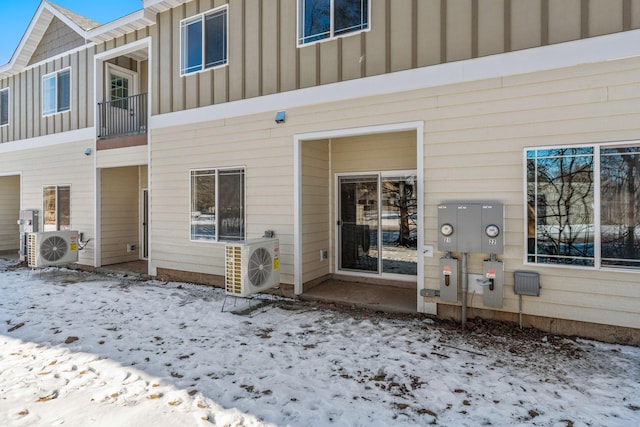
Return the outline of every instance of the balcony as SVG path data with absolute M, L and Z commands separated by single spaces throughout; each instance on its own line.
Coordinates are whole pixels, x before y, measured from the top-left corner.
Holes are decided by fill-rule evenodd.
M 140 94 L 98 103 L 98 140 L 103 140 L 119 138 L 124 138 L 131 141 L 139 141 L 136 143 L 129 143 L 124 145 L 141 145 L 146 144 L 147 122 L 147 93 Z M 112 147 L 104 146 L 101 148 L 116 148 Z M 122 146 L 121 142 L 118 146 Z

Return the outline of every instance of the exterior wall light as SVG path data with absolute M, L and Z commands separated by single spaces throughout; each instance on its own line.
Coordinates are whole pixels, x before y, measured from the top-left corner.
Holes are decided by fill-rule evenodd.
M 277 112 L 275 116 L 275 122 L 279 124 L 282 123 L 284 123 L 286 118 L 286 112 L 284 111 L 279 111 L 281 112 Z

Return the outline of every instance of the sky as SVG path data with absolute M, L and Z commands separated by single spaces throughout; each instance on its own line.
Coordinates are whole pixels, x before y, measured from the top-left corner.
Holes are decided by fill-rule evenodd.
M 640 347 L 606 344 L 588 340 L 555 336 L 528 329 L 520 330 L 516 324 L 499 324 L 469 320 L 467 332 L 456 324 L 438 321 L 422 315 L 389 315 L 362 310 L 321 306 L 315 303 L 259 294 L 253 301 L 225 297 L 222 288 L 53 268 L 38 270 L 16 267 L 17 261 L 0 260 L 0 425 L 4 427 L 101 426 L 171 427 L 228 425 L 238 427 L 347 427 L 480 426 L 587 426 L 628 427 L 640 425 Z
M 0 56 L 0 66 L 8 63 L 12 56 L 41 2 L 40 0 L 0 0 Z M 142 9 L 142 0 L 53 0 L 54 3 L 74 12 L 103 24 L 112 21 L 135 11 Z

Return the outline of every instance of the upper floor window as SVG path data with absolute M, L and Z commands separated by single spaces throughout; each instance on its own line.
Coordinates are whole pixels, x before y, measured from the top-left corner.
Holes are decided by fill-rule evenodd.
M 190 174 L 191 184 L 191 240 L 206 240 L 210 241 L 231 240 L 244 240 L 245 232 L 244 220 L 245 214 L 245 172 L 244 168 L 225 169 L 192 170 Z
M 527 261 L 532 263 L 601 267 L 640 268 L 640 145 L 630 146 L 595 145 L 591 146 L 542 149 L 534 149 L 526 151 L 527 163 L 527 202 L 528 238 Z
M 9 88 L 4 89 L 0 90 L 0 126 L 7 125 L 9 118 Z
M 227 6 L 220 8 L 181 21 L 181 75 L 187 74 L 227 64 L 228 39 Z
M 301 45 L 354 32 L 365 30 L 369 28 L 369 22 L 370 0 L 298 0 L 299 25 L 298 32 L 298 44 Z
M 43 192 L 44 231 L 49 231 L 70 230 L 70 186 L 64 186 L 50 185 L 44 187 Z
M 70 86 L 71 72 L 70 68 L 60 71 L 45 75 L 42 79 L 42 113 L 44 116 L 66 111 L 70 110 L 70 102 L 71 84 Z

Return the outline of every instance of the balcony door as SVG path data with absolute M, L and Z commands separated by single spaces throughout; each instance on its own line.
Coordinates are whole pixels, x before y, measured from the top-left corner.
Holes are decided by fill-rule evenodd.
M 105 82 L 106 108 L 104 114 L 107 116 L 105 122 L 109 128 L 108 134 L 127 134 L 129 129 L 138 129 L 138 109 L 134 104 L 134 100 L 129 97 L 138 94 L 138 73 L 110 63 L 106 63 L 106 69 Z
M 414 171 L 397 171 L 383 173 L 338 175 L 338 222 L 338 267 L 340 271 L 345 272 L 373 274 L 406 278 L 417 275 L 417 194 L 416 175 Z

